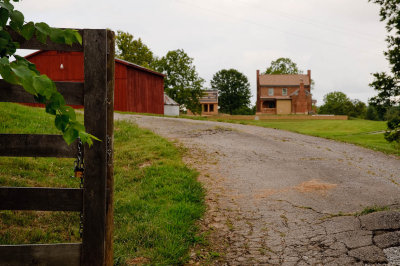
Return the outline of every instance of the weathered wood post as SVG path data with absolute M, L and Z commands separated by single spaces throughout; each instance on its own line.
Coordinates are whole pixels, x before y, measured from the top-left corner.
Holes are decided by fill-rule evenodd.
M 113 104 L 114 82 L 114 49 L 113 32 L 106 30 L 84 30 L 84 74 L 85 78 L 84 85 L 85 94 L 84 98 L 85 106 L 84 121 L 86 130 L 103 141 L 99 142 L 96 140 L 90 149 L 86 148 L 84 156 L 85 168 L 83 210 L 84 210 L 82 257 L 82 265 L 112 265 L 112 259 L 113 187 L 112 157 L 113 149 Z

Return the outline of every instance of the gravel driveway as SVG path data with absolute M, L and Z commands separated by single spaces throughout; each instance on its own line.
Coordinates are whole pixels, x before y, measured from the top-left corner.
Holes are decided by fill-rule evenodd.
M 158 117 L 116 114 L 116 119 L 126 119 L 169 139 L 174 140 L 188 148 L 185 160 L 200 172 L 200 180 L 207 190 L 208 211 L 203 221 L 203 230 L 211 232 L 212 245 L 222 256 L 214 264 L 239 265 L 339 265 L 377 263 L 400 265 L 399 247 L 400 243 L 400 213 L 396 211 L 400 206 L 400 161 L 398 157 L 387 155 L 344 143 L 272 129 L 237 124 Z M 385 207 L 390 210 L 361 216 L 353 215 L 371 206 Z M 198 253 L 193 253 L 191 263 L 201 260 Z

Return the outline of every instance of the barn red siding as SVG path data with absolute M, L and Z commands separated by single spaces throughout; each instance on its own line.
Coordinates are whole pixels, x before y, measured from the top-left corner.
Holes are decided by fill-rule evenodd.
M 137 112 L 144 113 L 153 113 L 159 114 L 163 114 L 164 105 L 163 100 L 163 86 L 164 86 L 162 77 L 154 78 L 153 74 L 144 72 L 133 68 L 127 68 L 127 94 L 126 98 L 127 104 L 127 109 L 133 109 Z
M 164 90 L 164 81 L 163 76 L 158 73 L 152 72 L 131 64 L 127 62 L 116 59 L 115 70 L 114 110 L 122 111 L 146 113 L 163 114 L 164 110 L 163 94 Z M 52 79 L 56 81 L 70 81 L 81 82 L 84 80 L 83 57 L 83 53 L 79 52 L 41 51 L 25 57 L 30 61 L 36 64 L 37 68 L 42 74 L 46 74 Z

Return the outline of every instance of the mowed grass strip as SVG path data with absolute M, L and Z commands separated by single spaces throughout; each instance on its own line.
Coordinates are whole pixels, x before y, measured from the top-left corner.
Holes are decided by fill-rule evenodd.
M 375 121 L 359 119 L 345 120 L 261 120 L 243 120 L 229 119 L 229 117 L 218 117 L 201 118 L 196 116 L 192 119 L 216 121 L 220 122 L 237 123 L 247 125 L 253 125 L 262 127 L 279 129 L 298 133 L 350 143 L 365 147 L 370 149 L 392 154 L 400 155 L 400 150 L 394 145 L 385 141 L 383 131 L 385 131 L 387 126 L 385 121 Z M 192 118 L 186 116 L 185 118 Z
M 375 150 L 387 153 L 400 155 L 400 151 L 392 144 L 387 142 L 384 138 L 384 132 L 387 127 L 385 121 L 374 121 L 358 119 L 353 120 L 289 120 L 267 121 L 243 121 L 248 123 L 245 123 L 264 127 L 275 128 L 294 132 L 302 134 L 326 138 L 354 144 Z
M 198 240 L 196 222 L 203 214 L 205 209 L 203 188 L 197 180 L 197 173 L 184 165 L 181 158 L 181 151 L 169 142 L 147 130 L 143 130 L 128 122 L 115 122 L 115 193 L 114 264 L 119 265 L 132 264 L 136 262 L 148 264 L 176 265 L 185 263 L 188 258 L 188 249 Z M 80 241 L 78 232 L 79 218 L 78 213 L 0 211 L 0 244 L 43 243 L 76 242 Z M 39 158 L 16 158 L 0 157 L 0 186 L 32 186 L 79 187 L 79 181 L 70 177 L 73 173 L 73 159 Z M 0 133 L 58 133 L 53 127 L 53 117 L 45 114 L 42 108 L 34 108 L 1 102 Z M 81 120 L 83 115 L 78 115 Z

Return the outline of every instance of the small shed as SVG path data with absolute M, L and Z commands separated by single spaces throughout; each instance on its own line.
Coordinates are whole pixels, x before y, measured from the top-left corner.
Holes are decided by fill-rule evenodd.
M 165 75 L 157 72 L 120 59 L 115 59 L 115 79 L 114 102 L 114 110 L 120 111 L 144 113 L 164 114 L 164 79 Z M 84 75 L 83 52 L 39 51 L 24 57 L 28 60 L 35 64 L 37 68 L 41 73 L 49 76 L 52 80 L 57 81 L 84 82 Z
M 164 115 L 173 116 L 179 116 L 179 104 L 176 102 L 165 93 L 164 94 Z
M 203 95 L 199 100 L 199 101 L 202 107 L 202 115 L 217 115 L 218 113 L 218 90 L 205 90 L 203 91 Z

